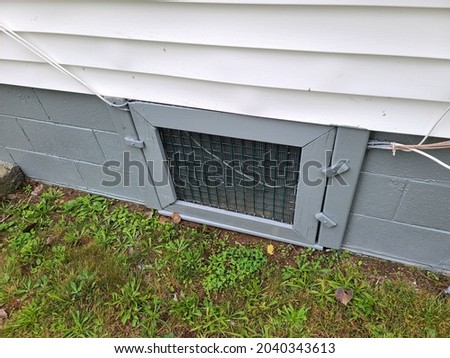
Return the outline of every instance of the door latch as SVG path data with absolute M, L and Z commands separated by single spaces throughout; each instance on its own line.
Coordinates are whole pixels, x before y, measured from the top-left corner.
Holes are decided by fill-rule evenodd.
M 141 140 L 128 136 L 126 137 L 125 138 L 125 143 L 129 146 L 137 148 L 143 148 L 145 147 L 145 143 Z
M 328 228 L 332 228 L 336 226 L 338 224 L 331 219 L 324 213 L 322 212 L 320 212 L 315 215 L 315 216 L 318 221 Z
M 343 173 L 349 170 L 351 168 L 347 165 L 349 161 L 350 160 L 342 159 L 336 163 L 326 168 L 322 169 L 322 171 L 326 176 L 327 177 L 332 177 Z

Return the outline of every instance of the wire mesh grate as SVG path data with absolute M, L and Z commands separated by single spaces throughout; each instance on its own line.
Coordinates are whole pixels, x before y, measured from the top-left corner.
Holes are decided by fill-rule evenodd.
M 167 159 L 170 164 L 170 171 L 173 179 L 178 200 L 204 205 L 290 224 L 293 223 L 300 164 L 301 148 L 297 147 L 193 132 L 172 129 L 160 128 L 159 131 Z

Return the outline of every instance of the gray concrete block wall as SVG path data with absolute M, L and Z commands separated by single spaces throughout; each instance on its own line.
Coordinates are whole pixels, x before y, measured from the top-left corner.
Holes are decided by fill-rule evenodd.
M 397 152 L 395 156 L 389 151 L 371 149 L 367 151 L 350 215 L 343 246 L 350 250 L 418 265 L 436 270 L 450 271 L 450 172 L 428 159 L 414 153 Z M 405 143 L 418 143 L 422 138 L 403 135 L 392 135 L 384 133 L 372 133 L 370 138 Z M 445 162 L 450 163 L 450 150 L 438 150 L 431 153 Z
M 93 130 L 82 128 L 27 119 L 18 119 L 18 122 L 36 152 L 74 160 L 90 162 L 100 164 L 105 161 L 105 157 L 98 143 Z
M 130 186 L 124 186 L 122 182 L 117 186 L 111 187 L 103 186 L 101 181 L 111 179 L 102 172 L 102 166 L 106 160 L 123 161 L 123 151 L 128 149 L 117 132 L 108 106 L 94 96 L 34 89 L 6 85 L 0 85 L 0 161 L 17 162 L 27 176 L 47 182 L 89 191 L 142 203 L 146 197 L 145 188 L 137 186 L 137 173 L 130 173 Z
M 130 150 L 130 147 L 127 147 L 123 140 L 122 136 L 116 133 L 95 130 L 94 133 L 105 157 L 106 161 L 117 161 L 121 163 L 124 161 L 123 155 L 124 151 Z
M 97 129 L 112 132 L 116 132 L 115 126 L 111 120 L 108 111 L 108 106 L 102 102 L 95 96 L 72 93 L 68 95 L 64 92 L 36 89 L 35 93 L 50 121 L 55 123 L 64 124 L 92 129 Z
M 34 118 L 40 120 L 49 120 L 49 118 L 45 111 L 45 110 L 36 94 L 35 90 L 31 88 L 3 85 L 0 84 L 0 114 L 25 118 Z
M 76 166 L 75 161 L 55 156 L 28 151 L 9 148 L 7 149 L 16 164 L 17 163 L 25 174 L 25 175 L 29 177 L 64 186 L 82 189 L 87 189 L 85 182 L 78 171 Z
M 133 171 L 124 173 L 120 168 L 111 168 L 110 170 L 122 175 L 123 174 L 128 176 L 128 182 L 123 181 L 118 184 L 119 185 L 109 186 L 101 182 L 104 180 L 110 183 L 113 179 L 113 177 L 104 175 L 102 171 L 102 166 L 84 162 L 78 162 L 76 165 L 80 174 L 84 180 L 89 191 L 101 194 L 107 194 L 113 197 L 125 200 L 129 200 L 138 203 L 145 204 L 145 199 L 149 193 L 146 192 L 147 188 L 139 183 L 140 177 L 137 171 Z
M 8 162 L 13 162 L 12 158 L 11 157 L 6 149 L 2 147 L 0 147 L 0 161 Z
M 19 125 L 16 117 L 6 116 L 0 115 L 0 146 L 4 148 L 6 147 L 10 148 L 25 149 L 23 150 L 35 151 L 31 143 L 23 130 Z

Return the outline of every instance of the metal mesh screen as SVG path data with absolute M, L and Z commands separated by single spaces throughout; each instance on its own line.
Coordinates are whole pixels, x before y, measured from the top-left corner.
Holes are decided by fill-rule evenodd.
M 299 178 L 299 172 L 301 148 L 297 147 L 198 133 L 179 130 L 159 128 L 160 135 L 170 167 L 171 174 L 174 181 L 176 193 L 179 200 L 213 207 L 259 217 L 289 224 L 293 222 L 297 186 Z

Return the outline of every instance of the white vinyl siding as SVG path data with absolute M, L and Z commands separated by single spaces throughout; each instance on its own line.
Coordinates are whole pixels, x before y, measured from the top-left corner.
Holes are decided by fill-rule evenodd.
M 84 2 L 66 0 L 58 2 L 30 1 L 6 2 L 0 0 L 0 23 L 7 25 L 105 95 L 200 108 L 313 123 L 350 126 L 380 131 L 416 134 L 425 134 L 447 107 L 450 100 L 450 1 L 405 0 L 401 1 L 336 1 L 165 1 L 155 2 L 111 1 Z M 0 33 L 0 83 L 90 93 L 75 81 L 61 74 L 4 35 Z M 436 130 L 434 135 L 450 138 L 450 115 Z

